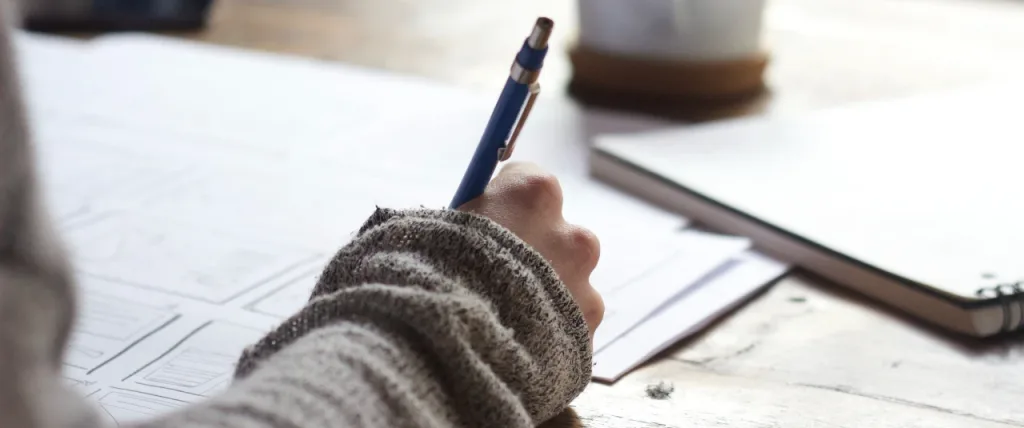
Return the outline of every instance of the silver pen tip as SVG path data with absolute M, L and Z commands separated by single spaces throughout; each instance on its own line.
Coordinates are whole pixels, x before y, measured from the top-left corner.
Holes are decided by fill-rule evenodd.
M 547 47 L 549 39 L 553 29 L 554 24 L 553 20 L 545 17 L 542 17 L 537 19 L 534 27 L 527 41 L 528 46 L 533 49 L 542 49 Z

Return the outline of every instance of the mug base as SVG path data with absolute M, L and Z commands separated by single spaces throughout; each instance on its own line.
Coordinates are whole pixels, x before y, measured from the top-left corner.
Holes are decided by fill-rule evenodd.
M 595 51 L 576 44 L 569 49 L 572 77 L 569 87 L 570 95 L 584 103 L 619 109 L 636 110 L 661 116 L 693 120 L 706 120 L 748 114 L 758 110 L 768 91 L 764 78 L 769 56 L 762 52 L 748 58 L 724 61 L 686 61 L 612 55 Z

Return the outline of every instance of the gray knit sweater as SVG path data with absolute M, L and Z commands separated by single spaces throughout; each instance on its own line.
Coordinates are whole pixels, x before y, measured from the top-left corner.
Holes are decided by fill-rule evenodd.
M 529 427 L 554 416 L 585 388 L 590 378 L 592 349 L 582 313 L 549 264 L 516 236 L 490 220 L 463 212 L 424 210 L 399 211 L 380 209 L 364 224 L 355 240 L 340 250 L 326 267 L 307 306 L 241 354 L 234 383 L 221 394 L 159 418 L 137 424 L 143 427 L 321 428 L 328 427 Z M 60 379 L 61 363 L 75 313 L 74 281 L 61 245 L 39 203 L 29 133 L 15 71 L 9 33 L 0 30 L 0 390 L 0 426 L 24 428 L 102 427 L 95 409 Z M 0 2 L 0 18 L 9 23 L 10 11 Z

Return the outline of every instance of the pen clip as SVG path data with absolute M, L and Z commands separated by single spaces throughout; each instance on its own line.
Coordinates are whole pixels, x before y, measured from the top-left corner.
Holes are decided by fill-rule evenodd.
M 505 161 L 510 158 L 516 143 L 518 137 L 540 91 L 540 85 L 535 82 L 529 85 L 529 95 L 523 106 L 513 130 L 505 146 L 499 150 L 499 161 Z

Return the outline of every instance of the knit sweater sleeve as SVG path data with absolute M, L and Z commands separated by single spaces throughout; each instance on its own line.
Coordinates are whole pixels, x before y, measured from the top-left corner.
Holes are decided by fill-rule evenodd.
M 462 212 L 421 210 L 399 211 L 379 209 L 366 223 L 354 241 L 340 250 L 325 269 L 307 306 L 243 353 L 237 368 L 237 380 L 226 392 L 182 411 L 142 424 L 148 427 L 453 427 L 531 427 L 556 415 L 588 384 L 591 371 L 591 344 L 581 312 L 546 260 L 515 236 L 489 220 Z

